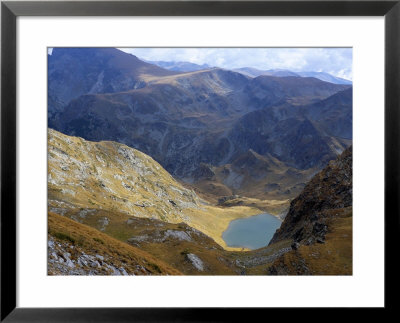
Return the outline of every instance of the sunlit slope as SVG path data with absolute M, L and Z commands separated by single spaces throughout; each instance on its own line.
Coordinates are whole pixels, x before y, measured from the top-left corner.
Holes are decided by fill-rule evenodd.
M 184 222 L 203 232 L 214 239 L 219 245 L 225 246 L 221 236 L 231 220 L 238 218 L 260 213 L 259 209 L 241 206 L 223 209 L 207 205 L 191 190 L 184 188 L 156 162 L 150 157 L 125 145 L 113 142 L 90 142 L 80 138 L 67 136 L 50 129 L 48 133 L 48 189 L 49 207 L 54 212 L 62 214 L 64 209 L 75 208 L 86 208 L 107 210 L 111 212 L 115 211 L 132 216 L 157 219 L 168 222 L 175 223 Z M 106 227 L 109 223 L 110 219 L 102 219 Z
M 49 199 L 66 200 L 75 205 L 87 206 L 110 209 L 129 213 L 135 216 L 156 218 L 167 221 L 182 221 L 185 217 L 182 211 L 188 208 L 195 209 L 201 208 L 201 204 L 195 193 L 184 188 L 178 183 L 156 162 L 150 157 L 136 150 L 114 142 L 90 142 L 79 138 L 66 136 L 53 130 L 49 130 L 48 144 L 48 189 Z

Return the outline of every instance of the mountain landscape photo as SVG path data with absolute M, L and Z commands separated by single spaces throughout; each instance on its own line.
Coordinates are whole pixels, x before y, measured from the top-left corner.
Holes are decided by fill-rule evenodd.
M 48 275 L 352 275 L 352 50 L 348 48 L 60 48 L 48 49 Z

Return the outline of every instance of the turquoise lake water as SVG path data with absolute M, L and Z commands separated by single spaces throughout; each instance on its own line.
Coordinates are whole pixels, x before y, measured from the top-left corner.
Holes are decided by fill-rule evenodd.
M 260 248 L 266 246 L 272 238 L 275 232 L 280 226 L 282 222 L 274 216 L 266 213 L 242 219 L 238 219 L 231 221 L 227 229 L 223 232 L 222 237 L 226 244 L 231 247 L 242 247 L 252 249 Z

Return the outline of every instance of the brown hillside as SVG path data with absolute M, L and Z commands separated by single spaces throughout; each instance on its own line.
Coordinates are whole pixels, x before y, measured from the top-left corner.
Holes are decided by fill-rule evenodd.
M 49 236 L 48 245 L 49 251 L 48 274 L 53 275 L 168 275 L 179 275 L 180 272 L 145 252 L 130 245 L 117 240 L 90 227 L 56 214 L 48 212 L 48 230 Z

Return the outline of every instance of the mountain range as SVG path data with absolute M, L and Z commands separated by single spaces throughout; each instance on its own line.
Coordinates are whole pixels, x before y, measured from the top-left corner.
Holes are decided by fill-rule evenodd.
M 337 84 L 345 84 L 350 85 L 353 83 L 349 80 L 334 76 L 328 73 L 324 72 L 318 72 L 308 71 L 310 72 L 305 71 L 295 72 L 289 70 L 283 69 L 279 69 L 261 70 L 254 68 L 248 67 L 244 67 L 233 70 L 248 76 L 253 77 L 257 77 L 263 75 L 275 76 L 282 77 L 292 76 L 303 77 L 313 77 L 318 79 L 324 81 Z
M 172 71 L 185 72 L 191 72 L 201 70 L 210 69 L 211 67 L 210 65 L 206 64 L 197 64 L 189 62 L 185 62 L 179 61 L 181 62 L 169 61 L 147 61 L 147 62 Z
M 320 80 L 314 77 L 263 75 L 252 77 L 230 70 L 214 68 L 189 72 L 172 71 L 143 61 L 132 55 L 110 48 L 81 48 L 69 49 L 55 48 L 49 59 L 49 107 L 49 127 L 67 134 L 95 141 L 110 140 L 125 144 L 149 155 L 162 165 L 169 173 L 201 192 L 207 192 L 211 187 L 217 195 L 244 194 L 249 197 L 286 199 L 296 196 L 311 176 L 350 145 L 352 140 L 352 86 L 347 84 L 336 84 Z M 258 165 L 256 170 L 249 167 L 255 163 Z
M 324 81 L 336 84 L 344 84 L 351 85 L 352 81 L 343 78 L 337 77 L 325 72 L 301 71 L 294 72 L 286 69 L 277 69 L 261 70 L 256 68 L 250 67 L 242 67 L 240 68 L 232 68 L 233 71 L 238 72 L 250 77 L 257 77 L 263 75 L 282 77 L 292 76 L 303 77 L 313 77 L 318 79 Z M 213 67 L 207 64 L 197 64 L 189 62 L 161 61 L 146 61 L 168 70 L 182 72 L 191 72 L 201 70 L 209 69 Z

